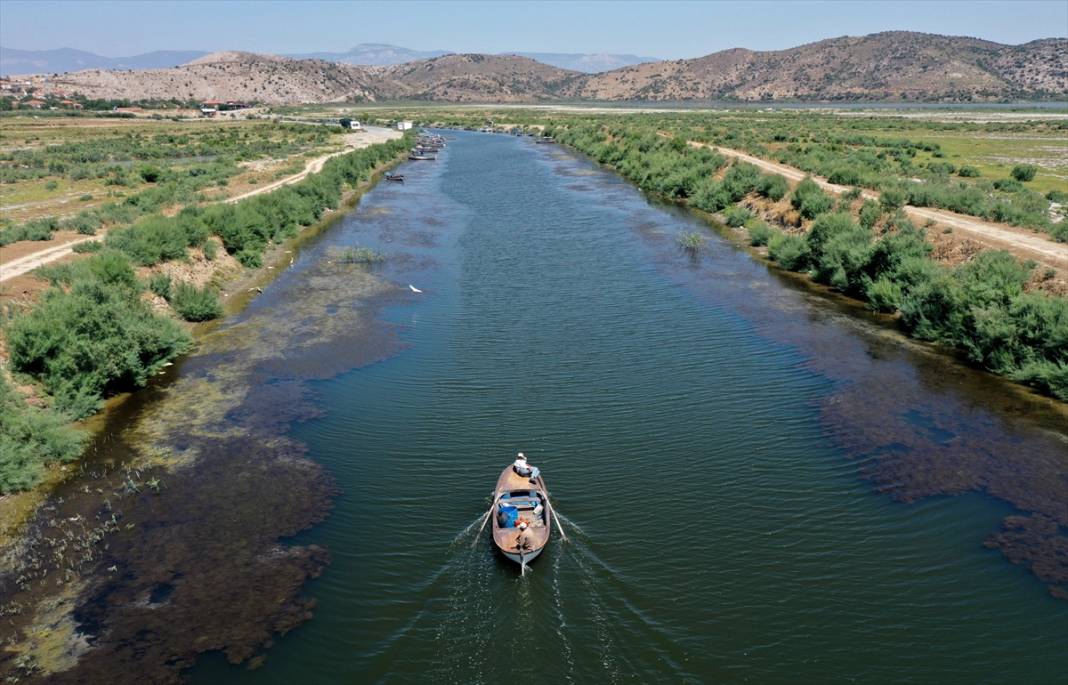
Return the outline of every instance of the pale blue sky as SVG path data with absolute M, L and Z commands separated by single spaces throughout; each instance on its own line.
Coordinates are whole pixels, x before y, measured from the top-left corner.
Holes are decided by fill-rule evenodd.
M 281 53 L 345 50 L 360 42 L 390 43 L 412 48 L 475 52 L 535 51 L 550 52 L 615 52 L 667 58 L 694 57 L 727 48 L 780 49 L 830 37 L 899 29 L 978 37 L 1005 43 L 1020 43 L 1042 37 L 1068 36 L 1068 0 L 1001 2 L 872 2 L 415 2 L 380 0 L 371 2 L 201 1 L 1 0 L 0 5 L 0 45 L 25 49 L 73 47 L 115 57 L 161 49 L 244 50 Z

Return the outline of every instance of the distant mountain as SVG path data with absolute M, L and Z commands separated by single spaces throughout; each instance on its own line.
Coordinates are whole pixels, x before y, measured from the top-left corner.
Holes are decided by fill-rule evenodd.
M 644 57 L 628 54 L 600 54 L 566 53 L 515 52 L 506 54 L 516 55 L 530 58 L 542 63 L 565 69 L 587 73 L 599 73 L 642 63 L 660 61 L 654 57 Z
M 451 53 L 443 50 L 415 50 L 387 44 L 367 43 L 357 45 L 346 52 L 322 52 L 285 55 L 297 59 L 318 59 L 346 64 L 360 65 L 383 66 L 393 65 L 441 56 Z
M 734 100 L 755 102 L 794 101 L 920 101 L 951 102 L 1043 98 L 1068 95 L 1068 38 L 1043 39 L 1020 45 L 1005 45 L 973 38 L 902 32 L 888 32 L 859 37 L 834 38 L 785 50 L 761 52 L 737 48 L 694 59 L 642 63 L 599 73 L 582 73 L 514 55 L 450 54 L 394 65 L 358 65 L 320 59 L 299 59 L 239 52 L 210 53 L 182 66 L 151 70 L 122 71 L 95 69 L 67 74 L 51 79 L 48 86 L 62 92 L 79 92 L 93 97 L 150 98 L 230 98 L 270 103 L 417 100 L 452 102 L 534 102 L 551 100 L 678 101 Z
M 437 50 L 415 50 L 388 44 L 360 44 L 345 52 L 322 52 L 286 55 L 298 59 L 317 59 L 355 65 L 389 66 L 438 57 L 455 53 L 451 51 Z M 570 70 L 591 73 L 603 72 L 622 67 L 656 60 L 657 58 L 623 54 L 550 53 L 532 52 L 506 52 L 499 55 L 512 55 L 526 57 L 548 65 Z
M 127 57 L 111 58 L 85 51 L 68 48 L 49 50 L 23 50 L 0 47 L 0 75 L 47 73 L 59 73 L 89 69 L 149 69 L 171 67 L 186 63 L 207 53 L 201 51 L 156 51 Z

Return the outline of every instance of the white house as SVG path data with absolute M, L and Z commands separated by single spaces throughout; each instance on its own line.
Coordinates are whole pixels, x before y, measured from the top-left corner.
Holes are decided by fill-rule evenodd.
M 413 126 L 413 122 L 409 121 L 399 121 L 396 125 L 397 130 L 403 131 L 411 129 Z

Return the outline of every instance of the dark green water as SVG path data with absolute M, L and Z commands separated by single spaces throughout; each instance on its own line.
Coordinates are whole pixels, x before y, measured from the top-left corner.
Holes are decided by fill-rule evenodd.
M 366 244 L 394 255 L 381 274 L 425 291 L 386 311 L 407 348 L 384 361 L 316 385 L 324 415 L 292 431 L 336 478 L 341 492 L 330 518 L 296 539 L 330 547 L 333 563 L 307 590 L 320 603 L 312 620 L 274 643 L 264 667 L 252 672 L 211 657 L 191 673 L 196 683 L 492 683 L 506 678 L 547 682 L 786 682 L 1063 683 L 1068 669 L 1068 604 L 1050 597 L 1041 581 L 980 544 L 1014 508 L 984 493 L 927 497 L 922 478 L 894 478 L 883 472 L 885 451 L 941 453 L 1062 450 L 1064 437 L 1040 431 L 1010 413 L 987 410 L 980 392 L 998 393 L 999 383 L 905 348 L 831 304 L 788 284 L 710 232 L 706 253 L 693 260 L 675 246 L 678 232 L 708 229 L 685 211 L 652 204 L 627 183 L 562 149 L 504 136 L 457 134 L 440 162 L 405 166 L 406 184 L 381 184 L 303 259 L 338 245 Z M 518 449 L 543 469 L 570 539 L 556 538 L 523 578 L 474 532 L 497 474 Z M 287 276 L 264 296 L 286 297 Z

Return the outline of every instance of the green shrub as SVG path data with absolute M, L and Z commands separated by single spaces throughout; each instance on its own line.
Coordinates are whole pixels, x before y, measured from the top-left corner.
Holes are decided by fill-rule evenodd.
M 0 373 L 0 459 L 0 495 L 30 488 L 38 482 L 45 466 L 51 463 L 71 460 L 79 455 L 83 446 L 84 434 L 68 426 L 69 418 L 53 411 L 28 406 L 19 394 Z
M 980 177 L 981 173 L 979 169 L 973 166 L 967 165 L 962 165 L 956 173 L 961 177 Z
M 101 251 L 104 246 L 104 243 L 100 241 L 86 241 L 73 245 L 72 248 L 73 252 L 80 254 L 93 253 Z
M 189 348 L 189 336 L 172 321 L 153 314 L 135 290 L 89 276 L 75 278 L 69 290 L 54 288 L 48 291 L 36 307 L 12 320 L 8 327 L 7 337 L 12 367 L 36 377 L 54 397 L 57 408 L 77 418 L 94 411 L 101 396 L 112 391 L 141 386 L 168 361 Z
M 1063 205 L 1068 203 L 1068 192 L 1057 190 L 1051 190 L 1046 195 L 1047 200 Z
M 752 213 L 747 209 L 743 207 L 731 207 L 726 210 L 725 215 L 726 224 L 733 228 L 739 228 L 745 225 L 748 220 L 752 217 Z
M 753 246 L 762 246 L 767 245 L 769 241 L 776 231 L 763 222 L 755 222 L 748 227 L 750 243 Z
M 866 229 L 871 230 L 882 215 L 882 210 L 880 204 L 873 200 L 867 199 L 862 204 L 859 213 L 859 223 Z
M 158 167 L 150 165 L 144 165 L 138 169 L 139 176 L 147 183 L 157 183 L 163 175 L 163 171 Z
M 871 238 L 870 231 L 856 224 L 847 213 L 823 214 L 817 218 L 806 238 L 812 263 L 813 277 L 818 281 L 854 295 L 863 293 L 867 275 L 864 270 L 868 263 Z
M 788 183 L 785 177 L 777 174 L 765 174 L 760 177 L 756 189 L 759 194 L 773 201 L 779 201 L 788 193 L 789 189 Z
M 1013 167 L 1011 171 L 1012 178 L 1020 182 L 1028 182 L 1034 179 L 1037 172 L 1037 168 L 1035 165 L 1027 164 L 1020 164 Z
M 777 262 L 784 268 L 794 271 L 806 271 L 810 266 L 808 244 L 804 238 L 800 236 L 778 232 L 770 238 L 768 243 L 769 257 Z
M 792 205 L 799 210 L 803 217 L 811 219 L 830 210 L 834 201 L 822 191 L 817 183 L 807 176 L 795 188 L 792 201 Z
M 214 240 L 208 239 L 201 245 L 201 249 L 205 258 L 210 261 L 213 261 L 217 255 L 218 245 Z
M 170 300 L 172 279 L 169 275 L 162 273 L 154 273 L 149 280 L 149 290 L 155 294 L 165 299 Z
M 906 200 L 906 196 L 904 192 L 900 190 L 892 188 L 887 188 L 881 192 L 880 199 L 880 204 L 884 211 L 894 211 L 904 206 Z
M 198 289 L 192 284 L 185 282 L 181 282 L 171 288 L 170 304 L 182 319 L 192 322 L 198 322 L 210 320 L 217 318 L 223 314 L 222 307 L 215 293 L 207 286 L 202 289 Z
M 887 276 L 882 276 L 878 279 L 867 283 L 864 294 L 871 308 L 876 311 L 886 313 L 892 313 L 899 308 L 902 295 L 902 289 L 900 285 Z
M 1022 191 L 1024 187 L 1020 181 L 1014 178 L 1010 178 L 1008 179 L 999 179 L 995 181 L 993 185 L 995 189 L 1005 192 L 1014 193 Z

